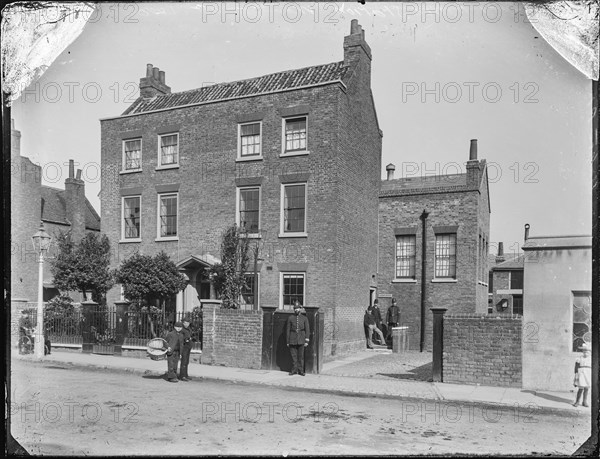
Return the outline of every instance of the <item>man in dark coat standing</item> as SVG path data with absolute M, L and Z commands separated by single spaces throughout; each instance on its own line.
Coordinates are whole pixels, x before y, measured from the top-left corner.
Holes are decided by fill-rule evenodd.
M 378 299 L 375 299 L 372 307 L 372 311 L 373 317 L 375 321 L 375 324 L 378 329 L 383 331 L 382 323 L 382 319 L 381 312 L 378 305 Z M 382 345 L 386 344 L 384 340 L 378 344 Z
M 180 356 L 180 353 L 183 347 L 183 335 L 180 333 L 184 325 L 180 322 L 175 322 L 174 329 L 169 332 L 166 337 L 167 345 L 168 345 L 167 352 L 168 373 L 167 378 L 169 382 L 178 382 L 177 375 L 177 368 Z
M 183 381 L 190 381 L 188 373 L 188 368 L 192 346 L 193 344 L 191 339 L 190 320 L 189 318 L 185 318 L 182 320 L 183 328 L 181 329 L 181 333 L 183 341 L 181 355 L 181 361 L 180 368 L 179 379 Z
M 392 298 L 392 304 L 388 309 L 386 315 L 386 319 L 388 330 L 387 336 L 388 340 L 392 332 L 392 328 L 399 326 L 400 322 L 400 311 L 397 305 L 395 298 Z
M 288 375 L 298 374 L 304 377 L 304 348 L 308 346 L 310 333 L 309 322 L 307 317 L 300 314 L 301 308 L 300 304 L 297 299 L 294 303 L 294 316 L 289 316 L 286 326 L 286 341 L 291 353 L 292 361 L 292 368 Z

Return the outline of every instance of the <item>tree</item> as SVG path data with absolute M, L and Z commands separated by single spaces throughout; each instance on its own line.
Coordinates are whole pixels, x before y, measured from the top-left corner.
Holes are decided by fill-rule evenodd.
M 221 291 L 222 307 L 227 308 L 239 308 L 240 299 L 243 287 L 245 284 L 245 275 L 248 264 L 248 249 L 249 243 L 248 238 L 241 233 L 238 227 L 235 224 L 225 230 L 222 237 L 221 250 L 221 265 L 223 277 L 223 283 Z
M 63 292 L 72 291 L 91 292 L 94 300 L 101 303 L 105 297 L 106 292 L 114 285 L 114 277 L 110 270 L 110 243 L 106 235 L 99 235 L 95 233 L 89 233 L 78 243 L 73 243 L 70 233 L 61 232 L 57 236 L 58 253 L 55 258 L 50 262 L 56 288 Z
M 123 262 L 121 266 L 115 272 L 115 281 L 123 286 L 124 296 L 131 301 L 140 309 L 144 306 L 148 306 L 157 299 L 162 305 L 169 298 L 185 288 L 186 284 L 185 278 L 178 270 L 175 264 L 163 250 L 153 257 L 136 253 Z

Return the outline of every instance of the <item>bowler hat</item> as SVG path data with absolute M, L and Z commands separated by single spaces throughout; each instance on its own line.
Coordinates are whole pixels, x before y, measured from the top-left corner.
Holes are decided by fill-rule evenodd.
M 183 326 L 182 322 L 178 321 L 174 323 L 174 327 L 183 327 Z

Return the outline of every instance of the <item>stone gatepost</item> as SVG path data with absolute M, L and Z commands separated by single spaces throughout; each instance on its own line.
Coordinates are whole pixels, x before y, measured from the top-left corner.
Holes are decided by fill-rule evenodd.
M 122 347 L 128 331 L 128 310 L 130 302 L 125 300 L 115 301 L 116 319 L 116 331 L 114 351 L 114 355 L 122 355 Z
M 99 304 L 89 299 L 81 303 L 82 320 L 81 325 L 81 331 L 83 340 L 82 347 L 82 353 L 92 353 L 95 340 L 91 328 L 94 322 L 94 314 Z

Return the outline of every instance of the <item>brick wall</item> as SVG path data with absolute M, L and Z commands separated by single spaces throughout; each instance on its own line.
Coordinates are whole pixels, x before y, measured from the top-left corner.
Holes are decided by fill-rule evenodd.
M 203 364 L 228 366 L 233 367 L 257 369 L 261 369 L 263 318 L 263 312 L 226 309 L 205 305 L 203 309 L 203 347 L 201 360 Z
M 444 316 L 443 347 L 443 381 L 449 383 L 463 383 L 510 387 L 521 387 L 522 383 L 522 316 L 513 315 L 452 314 Z

